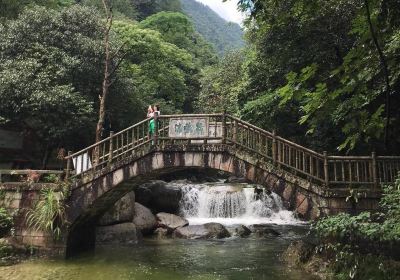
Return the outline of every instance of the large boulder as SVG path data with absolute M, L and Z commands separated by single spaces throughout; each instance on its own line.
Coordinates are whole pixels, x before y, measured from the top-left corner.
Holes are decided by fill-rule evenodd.
M 191 225 L 184 227 L 178 228 L 173 232 L 173 237 L 177 238 L 190 239 L 203 239 L 218 238 L 222 238 L 231 237 L 228 231 L 223 225 L 216 223 L 208 223 L 203 225 Z
M 130 192 L 127 194 L 114 204 L 114 206 L 105 213 L 99 220 L 98 225 L 103 226 L 111 225 L 121 223 L 130 222 L 133 220 L 134 214 L 135 196 L 134 192 Z
M 156 217 L 158 221 L 158 226 L 168 229 L 171 232 L 177 228 L 182 227 L 189 225 L 189 224 L 188 220 L 176 215 L 163 212 L 156 214 Z
M 117 244 L 137 244 L 141 237 L 141 233 L 137 228 L 134 223 L 130 222 L 131 223 L 125 223 L 108 226 L 101 226 L 96 228 L 96 243 L 100 245 Z
M 251 234 L 251 230 L 247 227 L 243 225 L 239 225 L 235 226 L 232 226 L 227 228 L 231 236 L 246 237 L 250 235 Z
M 281 234 L 273 228 L 273 225 L 259 224 L 255 224 L 249 226 L 250 231 L 257 237 L 262 237 L 260 238 L 267 237 L 273 237 L 280 236 Z
M 142 233 L 148 233 L 152 231 L 157 225 L 157 221 L 151 210 L 142 205 L 138 203 L 135 203 L 134 208 L 134 216 L 132 221 L 136 226 Z
M 179 203 L 181 199 L 182 195 L 182 191 L 180 187 L 171 185 L 166 183 L 167 182 L 156 180 L 158 181 L 152 181 L 148 183 L 142 185 L 136 188 L 135 192 L 136 196 L 136 202 L 137 202 L 151 209 L 155 212 L 179 213 Z

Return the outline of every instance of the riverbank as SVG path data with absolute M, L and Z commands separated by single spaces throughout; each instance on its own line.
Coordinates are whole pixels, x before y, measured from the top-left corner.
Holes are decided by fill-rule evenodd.
M 340 244 L 333 244 L 317 245 L 303 240 L 299 240 L 291 243 L 282 255 L 282 260 L 291 268 L 303 269 L 304 271 L 321 279 L 364 279 L 379 280 L 383 279 L 392 280 L 400 279 L 400 262 L 381 255 L 367 254 L 361 254 L 348 246 Z

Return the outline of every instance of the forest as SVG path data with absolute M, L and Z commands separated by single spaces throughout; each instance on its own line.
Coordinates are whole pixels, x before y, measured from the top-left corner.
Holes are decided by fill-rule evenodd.
M 280 3 L 273 1 L 239 1 L 238 5 L 248 15 L 244 25 L 246 48 L 239 42 L 229 45 L 242 32 L 236 29 L 216 34 L 231 33 L 231 37 L 216 43 L 209 35 L 210 26 L 218 26 L 224 31 L 223 20 L 216 22 L 206 19 L 216 15 L 203 13 L 203 19 L 189 12 L 189 6 L 201 5 L 188 0 L 144 1 L 114 0 L 112 4 L 114 19 L 111 35 L 112 61 L 119 66 L 113 74 L 104 122 L 104 137 L 111 130 L 117 131 L 143 118 L 146 105 L 160 103 L 163 113 L 187 112 L 227 112 L 269 130 L 275 129 L 278 134 L 318 151 L 359 155 L 374 152 L 387 155 L 399 153 L 399 76 L 400 18 L 396 0 L 374 1 L 307 1 L 293 0 Z M 104 60 L 103 28 L 105 16 L 101 1 L 89 0 L 33 0 L 17 1 L 1 0 L 1 6 L 0 71 L 0 98 L 5 101 L 0 104 L 0 120 L 3 127 L 17 127 L 36 140 L 35 153 L 42 158 L 42 165 L 46 165 L 48 155 L 61 147 L 74 150 L 92 143 L 98 111 Z M 223 54 L 221 45 L 230 46 Z M 208 23 L 208 30 L 202 30 Z
M 31 140 L 31 151 L 25 155 L 37 167 L 46 168 L 49 159 L 60 148 L 75 150 L 93 143 L 99 107 L 104 67 L 104 50 L 103 37 L 105 14 L 102 1 L 90 0 L 30 0 L 20 1 L 0 0 L 0 30 L 3 35 L 0 39 L 0 98 L 4 101 L 0 105 L 0 125 L 5 129 L 17 129 Z M 102 131 L 102 137 L 106 137 L 111 130 L 117 131 L 143 119 L 147 105 L 159 103 L 164 114 L 196 111 L 203 70 L 209 66 L 216 65 L 222 53 L 230 48 L 239 47 L 244 43 L 241 38 L 242 32 L 238 25 L 230 25 L 204 6 L 194 1 L 185 1 L 185 15 L 180 0 L 157 1 L 153 0 L 146 1 L 112 0 L 113 23 L 110 38 L 111 58 L 114 69 L 111 78 Z M 204 28 L 206 20 L 218 18 L 217 24 L 213 25 L 215 34 L 208 34 Z M 205 9 L 208 17 L 198 19 L 199 13 L 190 18 L 187 14 L 199 7 Z M 221 38 L 230 29 L 237 33 L 231 37 Z M 208 22 L 208 29 L 214 24 Z M 234 36 L 237 42 L 230 42 Z M 3 161 L 11 160 L 6 156 Z
M 400 155 L 400 8 L 398 0 L 234 0 L 246 17 L 242 27 L 223 20 L 208 8 L 193 0 L 20 0 L 0 0 L 0 129 L 21 131 L 31 147 L 22 155 L 32 162 L 32 168 L 58 168 L 54 163 L 58 150 L 76 151 L 108 136 L 111 131 L 118 131 L 145 118 L 147 105 L 160 104 L 162 114 L 225 112 L 242 119 L 320 153 L 325 150 L 330 155 Z M 370 267 L 377 279 L 395 279 L 399 274 L 398 264 L 390 261 L 399 258 L 400 226 L 400 178 L 391 186 L 383 186 L 383 195 L 377 213 L 340 214 L 320 221 L 312 226 L 321 241 L 318 251 L 336 255 L 338 279 L 366 279 Z M 357 204 L 362 195 L 349 186 L 348 203 Z M 13 160 L 7 155 L 0 159 L 0 163 Z M 103 93 L 106 84 L 107 100 Z

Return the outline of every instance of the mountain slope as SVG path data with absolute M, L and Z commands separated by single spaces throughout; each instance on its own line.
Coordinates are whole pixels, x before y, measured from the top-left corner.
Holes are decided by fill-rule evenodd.
M 213 45 L 219 54 L 222 54 L 228 50 L 240 48 L 244 46 L 243 36 L 243 32 L 241 28 L 238 24 L 226 21 L 220 17 L 220 16 L 207 6 L 194 0 L 181 0 L 182 11 L 192 18 L 196 29 L 203 37 Z

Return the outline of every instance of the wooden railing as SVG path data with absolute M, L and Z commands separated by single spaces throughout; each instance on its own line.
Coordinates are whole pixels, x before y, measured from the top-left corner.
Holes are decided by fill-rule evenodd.
M 232 116 L 223 114 L 193 114 L 191 115 L 162 115 L 158 117 L 147 119 L 117 133 L 110 133 L 109 137 L 87 148 L 75 153 L 69 152 L 67 158 L 66 177 L 80 177 L 86 173 L 101 170 L 111 164 L 127 157 L 144 153 L 154 146 L 162 147 L 172 144 L 184 144 L 199 145 L 203 144 L 232 145 L 238 149 L 242 149 L 257 156 L 266 161 L 270 162 L 278 168 L 288 171 L 296 176 L 301 177 L 327 187 L 335 188 L 362 185 L 367 187 L 376 188 L 382 183 L 389 183 L 394 181 L 400 169 L 400 157 L 377 156 L 373 153 L 369 156 L 359 156 L 355 157 L 343 156 L 331 156 L 324 152 L 322 154 L 306 148 L 276 135 L 274 131 L 270 132 L 257 127 L 249 123 Z M 176 119 L 187 120 L 191 118 L 203 119 L 206 127 L 198 127 L 203 132 L 207 134 L 181 137 L 170 133 L 183 127 L 172 127 L 172 125 L 177 126 Z M 153 120 L 155 124 L 155 131 L 151 136 L 148 127 Z M 192 131 L 197 128 L 189 127 Z

